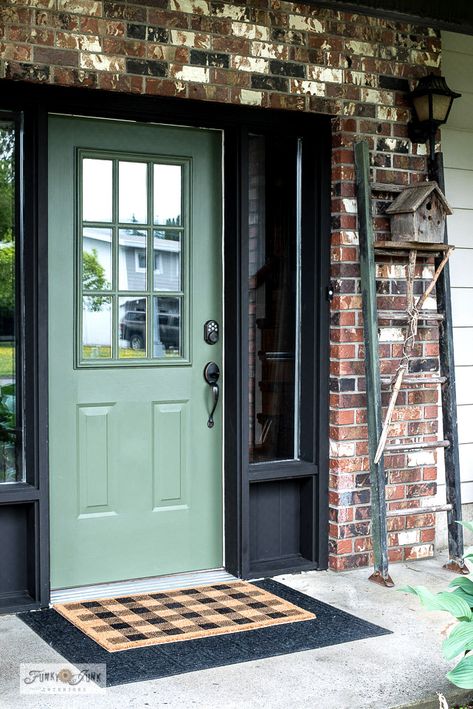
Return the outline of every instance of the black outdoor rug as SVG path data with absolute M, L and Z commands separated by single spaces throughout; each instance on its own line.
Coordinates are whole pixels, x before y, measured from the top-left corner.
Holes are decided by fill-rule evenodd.
M 259 628 L 246 632 L 241 632 L 136 648 L 119 652 L 110 653 L 88 637 L 53 609 L 35 612 L 19 613 L 18 617 L 40 636 L 50 646 L 72 664 L 106 663 L 107 681 L 108 686 L 161 678 L 179 674 L 314 649 L 389 634 L 391 631 L 358 618 L 270 579 L 266 579 L 253 584 L 317 616 L 313 620 Z

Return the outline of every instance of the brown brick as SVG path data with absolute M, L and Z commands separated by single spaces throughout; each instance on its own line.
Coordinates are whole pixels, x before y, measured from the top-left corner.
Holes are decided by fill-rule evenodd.
M 34 47 L 34 61 L 47 65 L 53 65 L 77 67 L 79 62 L 79 54 L 77 51 L 42 47 Z

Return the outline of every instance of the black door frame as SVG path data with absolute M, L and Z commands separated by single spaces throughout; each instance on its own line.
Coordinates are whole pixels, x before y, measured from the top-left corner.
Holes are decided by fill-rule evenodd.
M 25 348 L 28 354 L 25 383 L 26 424 L 30 442 L 26 461 L 30 468 L 28 482 L 0 486 L 0 514 L 3 505 L 30 505 L 34 513 L 28 526 L 30 583 L 25 598 L 11 598 L 0 610 L 6 612 L 16 609 L 44 607 L 49 603 L 49 553 L 48 388 L 47 329 L 48 307 L 47 280 L 48 272 L 47 249 L 47 126 L 49 113 L 69 114 L 220 129 L 224 132 L 225 341 L 226 409 L 224 450 L 225 564 L 227 570 L 237 576 L 249 577 L 258 571 L 250 566 L 249 486 L 255 473 L 250 474 L 242 444 L 245 439 L 247 375 L 245 346 L 247 281 L 246 226 L 246 166 L 245 141 L 249 131 L 270 129 L 300 135 L 308 144 L 306 167 L 308 185 L 303 195 L 306 206 L 303 218 L 311 238 L 315 289 L 306 295 L 314 299 L 310 311 L 314 333 L 306 353 L 313 355 L 312 412 L 307 410 L 314 423 L 313 459 L 288 471 L 273 465 L 273 472 L 263 471 L 262 480 L 303 478 L 308 473 L 312 478 L 313 512 L 311 550 L 301 568 L 327 568 L 328 550 L 328 410 L 329 312 L 328 301 L 330 237 L 330 153 L 331 138 L 330 117 L 161 97 L 120 94 L 95 90 L 65 88 L 2 80 L 1 109 L 23 115 L 23 163 L 25 302 L 26 331 Z M 292 568 L 277 567 L 270 572 L 288 571 Z

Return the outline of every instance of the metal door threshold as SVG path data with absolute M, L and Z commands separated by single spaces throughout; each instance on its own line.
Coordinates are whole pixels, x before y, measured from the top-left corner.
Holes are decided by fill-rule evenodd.
M 233 581 L 237 579 L 223 569 L 216 569 L 137 579 L 60 589 L 51 591 L 50 605 L 82 600 L 91 600 L 143 593 L 148 593 L 225 582 Z

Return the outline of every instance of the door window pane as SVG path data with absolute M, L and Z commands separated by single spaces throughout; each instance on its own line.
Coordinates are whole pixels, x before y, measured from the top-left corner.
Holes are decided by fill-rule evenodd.
M 159 225 L 178 226 L 182 224 L 182 197 L 181 193 L 182 187 L 181 165 L 154 164 L 154 223 Z
M 111 222 L 113 210 L 113 164 L 112 160 L 85 158 L 83 162 L 82 188 L 83 202 L 83 220 L 90 222 Z
M 249 144 L 249 313 L 249 418 L 250 462 L 257 462 L 295 459 L 298 443 L 295 439 L 297 410 L 296 405 L 296 362 L 298 327 L 297 320 L 297 256 L 298 246 L 296 221 L 296 152 L 292 143 L 272 145 L 271 139 L 261 136 L 251 136 Z
M 133 229 L 121 229 L 119 233 L 119 290 L 129 291 L 146 290 L 147 276 L 147 232 L 143 230 Z
M 82 275 L 83 287 L 84 291 L 99 291 L 110 290 L 112 286 L 112 230 L 92 227 L 86 227 L 83 232 Z
M 15 210 L 15 128 L 13 122 L 0 121 L 0 483 L 17 482 L 23 480 L 21 427 L 20 382 L 17 377 L 21 370 L 17 365 L 19 357 L 18 337 L 19 325 L 17 314 L 19 310 L 17 281 L 15 275 L 18 256 Z
M 112 356 L 112 301 L 110 296 L 88 296 L 83 298 L 82 317 L 82 355 L 84 360 L 97 360 L 110 359 Z
M 154 232 L 154 289 L 161 291 L 181 291 L 181 233 L 177 230 L 160 230 Z
M 122 223 L 133 223 L 146 224 L 148 220 L 148 209 L 147 205 L 148 199 L 147 170 L 147 164 L 142 162 L 137 162 L 119 161 L 119 221 Z
M 166 357 L 177 357 L 181 355 L 181 343 L 182 339 L 181 330 L 181 299 L 176 297 L 164 297 L 160 296 L 154 298 L 153 349 L 153 356 L 157 358 Z
M 188 244 L 188 226 L 183 226 L 184 191 L 182 185 L 183 176 L 191 174 L 180 164 L 166 164 L 157 156 L 139 160 L 134 154 L 84 151 L 80 158 L 81 168 L 77 193 L 82 199 L 77 235 L 78 242 L 77 255 L 81 270 L 78 286 L 79 320 L 77 349 L 79 364 L 142 364 L 147 364 L 156 359 L 163 363 L 172 358 L 182 358 L 189 354 L 184 351 L 183 320 L 182 313 L 186 312 L 184 287 L 188 280 L 189 261 L 184 256 L 183 246 Z
M 147 353 L 147 303 L 146 298 L 122 298 L 119 299 L 119 316 L 120 340 L 119 357 L 122 359 L 136 359 L 145 358 Z

